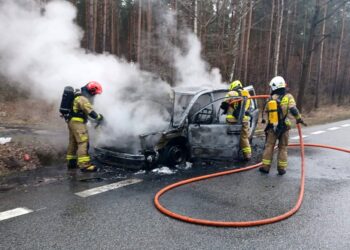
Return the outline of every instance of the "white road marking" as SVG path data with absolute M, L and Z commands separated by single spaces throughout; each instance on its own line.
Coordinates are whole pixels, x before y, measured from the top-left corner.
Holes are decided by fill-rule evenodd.
M 130 179 L 122 181 L 119 182 L 106 185 L 94 188 L 79 192 L 75 193 L 76 195 L 85 198 L 94 195 L 98 194 L 112 190 L 129 185 L 138 183 L 142 181 L 141 179 Z
M 296 137 L 292 137 L 289 139 L 294 140 L 300 139 L 299 138 L 299 136 L 294 136 Z M 308 137 L 308 135 L 302 135 L 302 138 L 304 138 Z
M 0 212 L 0 221 L 8 219 L 22 215 L 27 214 L 33 212 L 33 210 L 24 207 L 20 207 L 11 210 L 3 211 L 5 212 Z
M 35 210 L 36 212 L 44 210 L 48 209 L 46 208 L 48 207 L 43 207 Z
M 311 134 L 316 135 L 321 134 L 327 132 L 325 131 L 319 130 L 321 131 L 316 131 L 311 133 Z
M 332 128 L 328 128 L 328 130 L 332 131 L 340 129 L 340 127 L 330 127 Z
M 340 126 L 344 127 L 349 127 L 350 125 L 350 124 L 344 124 Z

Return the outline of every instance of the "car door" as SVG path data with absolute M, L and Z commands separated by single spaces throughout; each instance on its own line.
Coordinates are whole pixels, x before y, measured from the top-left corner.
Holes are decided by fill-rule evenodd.
M 256 99 L 252 99 L 250 103 L 250 107 L 249 107 L 248 111 L 250 115 L 250 124 L 249 122 L 250 132 L 249 139 L 252 139 L 256 129 L 258 121 L 259 111 Z M 243 89 L 245 89 L 249 91 L 250 96 L 255 96 L 255 91 L 253 87 L 254 86 L 248 86 Z
M 192 158 L 227 160 L 238 158 L 239 152 L 239 147 L 240 135 L 242 126 L 241 123 L 231 125 L 226 123 L 221 123 L 213 116 L 221 111 L 219 109 L 215 113 L 214 107 L 219 107 L 219 105 L 214 105 L 215 99 L 210 102 L 194 114 L 195 119 L 189 119 L 188 132 L 188 139 Z M 206 116 L 210 113 L 213 117 L 209 118 Z M 218 101 L 222 102 L 222 99 Z

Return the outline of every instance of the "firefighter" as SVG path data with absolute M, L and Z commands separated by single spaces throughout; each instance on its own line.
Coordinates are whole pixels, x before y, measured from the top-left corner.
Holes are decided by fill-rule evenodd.
M 82 172 L 93 172 L 97 170 L 96 166 L 91 163 L 90 157 L 88 153 L 89 145 L 89 138 L 88 134 L 87 125 L 88 117 L 93 119 L 99 123 L 103 120 L 103 116 L 101 114 L 97 114 L 94 110 L 91 103 L 95 95 L 102 93 L 102 87 L 98 82 L 92 81 L 81 88 L 81 91 L 77 91 L 74 97 L 71 114 L 68 120 L 69 138 L 69 142 L 66 159 L 68 163 L 67 164 L 69 169 L 79 167 Z
M 239 115 L 241 110 L 241 105 L 242 101 L 237 102 L 237 98 L 229 98 L 232 97 L 247 97 L 245 104 L 244 113 L 242 124 L 242 127 L 240 139 L 240 147 L 243 153 L 244 160 L 249 161 L 251 158 L 252 153 L 249 140 L 249 124 L 250 118 L 248 114 L 248 110 L 250 106 L 250 99 L 248 99 L 249 95 L 248 91 L 244 90 L 242 83 L 238 80 L 234 80 L 230 85 L 224 102 L 222 102 L 221 107 L 226 115 L 226 122 L 229 124 L 234 124 L 238 122 Z
M 278 174 L 283 176 L 286 172 L 287 165 L 287 150 L 289 135 L 289 131 L 291 127 L 291 122 L 288 117 L 290 113 L 296 120 L 296 124 L 300 123 L 304 124 L 303 120 L 296 106 L 295 98 L 291 94 L 286 92 L 286 83 L 283 77 L 277 76 L 270 81 L 271 95 L 269 100 L 266 105 L 265 110 L 268 114 L 268 122 L 266 128 L 265 127 L 266 139 L 265 148 L 262 161 L 263 165 L 259 169 L 259 171 L 268 175 L 273 157 L 273 153 L 276 142 L 278 140 L 278 160 L 277 166 Z

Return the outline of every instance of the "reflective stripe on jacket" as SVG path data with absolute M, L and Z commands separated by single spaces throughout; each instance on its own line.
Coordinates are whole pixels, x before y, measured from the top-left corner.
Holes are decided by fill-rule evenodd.
M 243 95 L 238 91 L 230 91 L 226 94 L 225 103 L 226 101 L 229 105 L 229 107 L 227 113 L 226 119 L 229 119 L 232 123 L 234 119 L 236 123 L 238 117 L 235 116 L 235 113 L 240 112 L 241 102 L 241 101 L 236 102 L 237 98 L 229 98 L 232 97 L 240 97 Z M 245 112 L 249 109 L 251 101 L 250 99 L 247 99 L 245 105 L 244 112 Z M 243 121 L 249 121 L 250 119 L 250 117 L 244 114 L 243 119 Z M 249 98 L 249 93 L 248 96 Z
M 294 97 L 289 93 L 283 96 L 283 97 L 280 101 L 280 111 L 278 111 L 283 113 L 278 115 L 280 115 L 283 117 L 285 117 L 285 123 L 287 126 L 291 126 L 291 122 L 288 117 L 289 113 L 289 111 L 292 107 L 296 107 L 296 103 Z M 278 100 L 281 96 L 276 94 L 271 96 L 271 100 Z M 269 112 L 269 108 L 267 104 L 265 107 L 265 111 L 268 112 Z M 299 117 L 295 117 L 296 119 L 300 117 L 300 114 Z
M 73 102 L 73 109 L 72 107 L 73 112 L 71 120 L 73 121 L 82 122 L 86 122 L 87 120 L 88 115 L 93 111 L 93 109 L 92 105 L 88 99 L 84 96 L 78 95 L 80 96 L 75 97 L 74 101 Z

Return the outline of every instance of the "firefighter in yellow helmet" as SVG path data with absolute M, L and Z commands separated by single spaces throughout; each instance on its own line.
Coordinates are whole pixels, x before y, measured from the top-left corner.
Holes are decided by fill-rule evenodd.
M 290 113 L 295 118 L 297 123 L 305 124 L 296 106 L 295 98 L 291 94 L 286 92 L 286 83 L 283 77 L 277 76 L 270 81 L 271 95 L 269 100 L 266 105 L 265 110 L 268 115 L 268 122 L 265 130 L 266 136 L 266 143 L 262 161 L 263 165 L 259 169 L 260 172 L 268 174 L 269 172 L 273 156 L 274 149 L 277 139 L 278 141 L 278 160 L 277 166 L 278 174 L 283 176 L 286 172 L 287 164 L 287 150 L 289 135 L 289 131 L 291 127 L 291 122 L 288 117 Z
M 89 139 L 87 127 L 86 123 L 89 117 L 99 122 L 103 121 L 103 116 L 95 112 L 92 106 L 91 101 L 96 94 L 102 94 L 102 87 L 98 82 L 92 81 L 87 84 L 81 88 L 81 93 L 79 90 L 74 97 L 72 111 L 68 121 L 69 137 L 69 143 L 66 156 L 68 168 L 75 168 L 78 166 L 82 172 L 93 172 L 97 170 L 96 166 L 91 163 L 90 157 L 88 153 L 89 143 Z
M 226 122 L 230 124 L 234 124 L 238 122 L 239 115 L 241 111 L 241 106 L 243 102 L 241 101 L 236 102 L 238 98 L 230 98 L 233 97 L 247 97 L 245 104 L 244 111 L 244 115 L 242 123 L 242 127 L 240 141 L 240 147 L 243 152 L 244 160 L 250 160 L 252 155 L 251 147 L 249 141 L 249 124 L 250 118 L 247 114 L 250 106 L 249 92 L 243 89 L 243 84 L 238 80 L 234 80 L 230 85 L 225 99 L 223 103 L 222 101 L 221 107 L 226 115 Z

